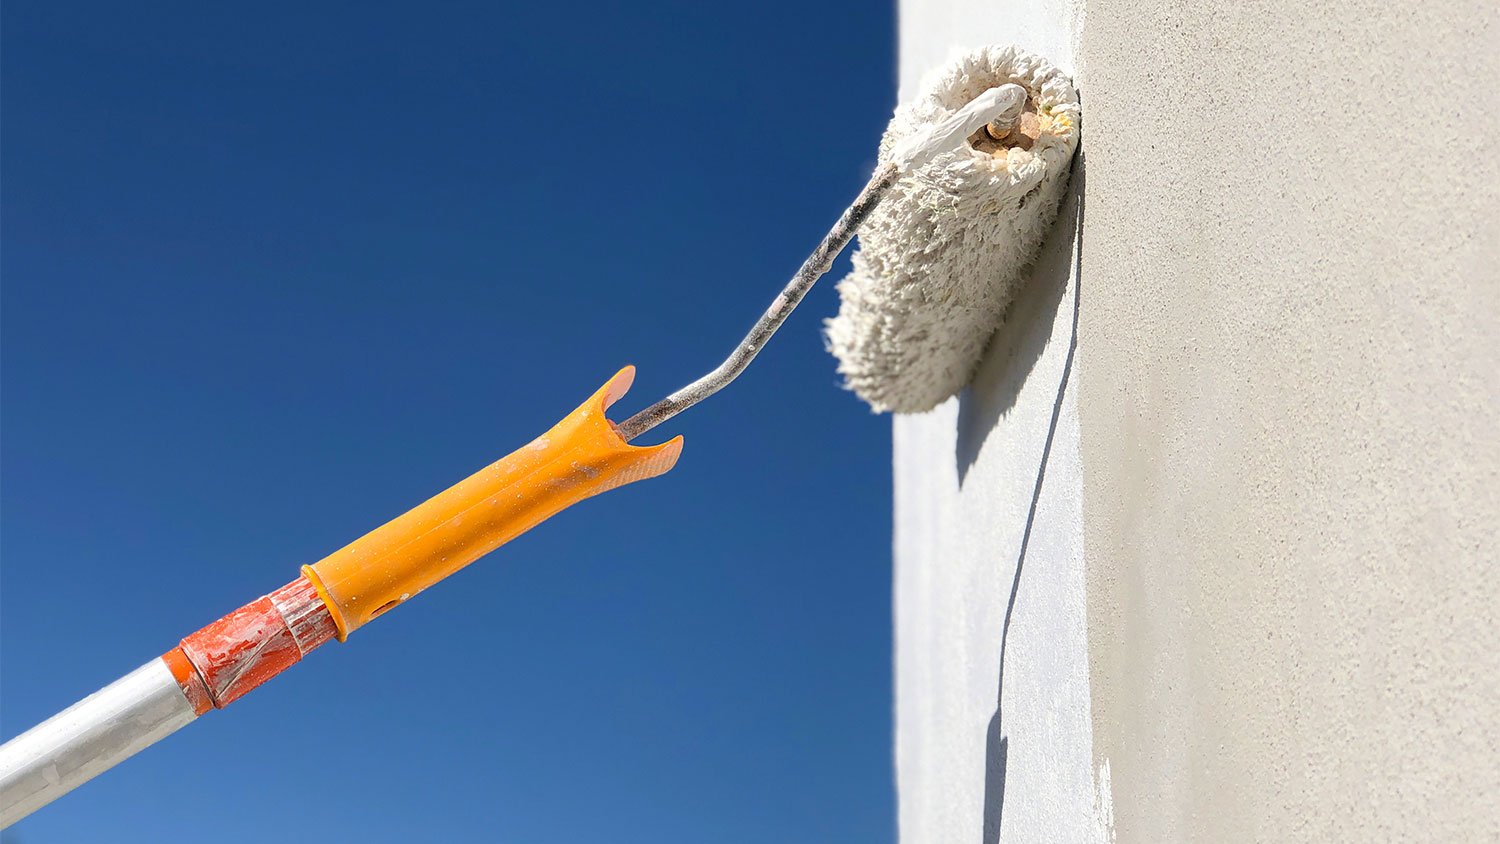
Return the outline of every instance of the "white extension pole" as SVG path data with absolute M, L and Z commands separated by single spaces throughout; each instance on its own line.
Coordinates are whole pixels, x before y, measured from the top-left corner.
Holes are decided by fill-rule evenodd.
M 0 746 L 0 828 L 11 824 L 196 719 L 194 709 L 164 661 L 158 657 L 56 715 Z
M 0 746 L 0 828 L 7 827 L 213 709 L 222 708 L 301 660 L 305 654 L 336 637 L 336 626 L 311 582 L 305 576 L 240 608 L 182 639 L 174 648 L 35 727 Z

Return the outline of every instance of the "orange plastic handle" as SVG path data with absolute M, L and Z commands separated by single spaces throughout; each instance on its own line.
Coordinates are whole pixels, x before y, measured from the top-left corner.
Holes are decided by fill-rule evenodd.
M 625 443 L 605 416 L 606 409 L 629 390 L 635 369 L 626 366 L 586 402 L 542 436 L 302 571 L 330 610 L 341 642 L 355 629 L 576 502 L 625 484 L 663 474 L 674 466 L 683 445 L 680 436 L 657 446 L 637 447 Z

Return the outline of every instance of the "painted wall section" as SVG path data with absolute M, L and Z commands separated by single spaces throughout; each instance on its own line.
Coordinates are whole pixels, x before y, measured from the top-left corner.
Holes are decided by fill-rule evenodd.
M 928 414 L 895 417 L 895 511 L 896 745 L 900 832 L 903 842 L 1035 841 L 1043 829 L 1047 840 L 1081 842 L 1106 840 L 1107 800 L 1101 804 L 1091 741 L 1076 362 L 1074 353 L 1077 193 L 1064 201 L 1058 225 L 1008 320 L 1018 328 L 990 347 L 971 388 Z M 901 96 L 912 97 L 923 74 L 961 49 L 995 42 L 1018 44 L 1070 70 L 1076 15 L 1064 2 L 1015 2 L 904 3 L 900 16 Z
M 1079 48 L 1088 188 L 1078 353 L 1096 756 L 1110 760 L 1120 840 L 1500 841 L 1500 578 L 1500 176 L 1499 9 L 1492 0 L 1303 3 L 1277 0 L 1208 4 L 1123 0 L 1091 4 Z

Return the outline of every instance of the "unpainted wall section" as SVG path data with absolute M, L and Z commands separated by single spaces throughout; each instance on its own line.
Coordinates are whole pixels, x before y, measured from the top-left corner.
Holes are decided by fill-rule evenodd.
M 1497 549 L 1500 545 L 1500 114 L 1497 104 L 1497 6 L 1489 0 L 1297 3 L 1278 0 L 1217 4 L 1128 0 L 1089 4 L 1080 50 L 1088 208 L 1083 238 L 1079 357 L 1095 755 L 1110 762 L 1120 840 L 1500 840 L 1500 636 Z

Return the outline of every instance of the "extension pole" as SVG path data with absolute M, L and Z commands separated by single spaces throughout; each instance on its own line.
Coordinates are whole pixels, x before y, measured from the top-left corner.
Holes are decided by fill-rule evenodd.
M 0 815 L 7 826 L 182 727 L 213 708 L 224 707 L 302 658 L 337 633 L 331 617 L 306 576 L 191 634 L 176 647 L 0 747 Z

